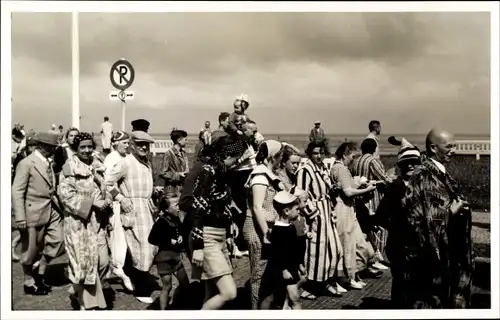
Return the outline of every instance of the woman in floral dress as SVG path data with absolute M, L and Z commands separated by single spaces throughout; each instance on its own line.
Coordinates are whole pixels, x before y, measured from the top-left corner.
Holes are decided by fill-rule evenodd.
M 81 132 L 74 139 L 76 154 L 68 159 L 64 165 L 60 177 L 60 183 L 58 187 L 58 196 L 64 208 L 64 237 L 65 249 L 69 258 L 68 273 L 69 278 L 73 285 L 73 292 L 72 297 L 76 298 L 80 305 L 81 310 L 100 309 L 106 309 L 106 304 L 102 288 L 102 281 L 108 270 L 107 224 L 112 202 L 110 196 L 106 191 L 103 181 L 104 165 L 91 157 L 96 145 L 90 134 Z

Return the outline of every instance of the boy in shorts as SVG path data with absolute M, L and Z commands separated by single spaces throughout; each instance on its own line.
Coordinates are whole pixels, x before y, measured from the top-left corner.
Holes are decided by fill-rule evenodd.
M 155 258 L 155 262 L 157 267 L 158 273 L 162 280 L 163 288 L 159 298 L 160 309 L 165 310 L 168 306 L 172 305 L 175 294 L 171 296 L 170 294 L 172 287 L 172 276 L 176 277 L 179 283 L 178 290 L 183 290 L 189 286 L 189 279 L 182 262 L 181 253 L 185 251 L 185 246 L 183 236 L 182 224 L 179 215 L 179 210 L 176 209 L 175 204 L 163 195 L 159 201 L 159 207 L 161 216 L 157 219 L 165 219 L 157 226 L 161 226 L 161 230 L 157 229 L 150 234 L 150 243 L 156 242 L 159 248 L 158 253 Z

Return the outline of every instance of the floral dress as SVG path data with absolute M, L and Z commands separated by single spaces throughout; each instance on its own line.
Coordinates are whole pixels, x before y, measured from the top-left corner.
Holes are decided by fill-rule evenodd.
M 95 159 L 90 166 L 84 163 L 75 155 L 68 160 L 63 167 L 60 177 L 60 182 L 57 193 L 64 209 L 64 239 L 66 252 L 69 258 L 68 277 L 73 284 L 95 285 L 98 280 L 99 258 L 99 246 L 107 243 L 107 212 L 96 212 L 92 206 L 95 200 L 104 200 L 107 193 L 102 191 L 104 166 Z

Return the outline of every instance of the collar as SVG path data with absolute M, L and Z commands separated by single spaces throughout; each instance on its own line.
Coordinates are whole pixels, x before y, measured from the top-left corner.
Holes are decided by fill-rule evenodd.
M 286 223 L 278 220 L 273 224 L 276 226 L 286 226 L 284 227 L 290 226 L 290 223 Z
M 181 157 L 184 153 L 184 149 L 183 148 L 179 148 L 179 150 L 174 144 L 171 149 L 175 155 L 180 155 Z
M 34 153 L 39 159 L 47 165 L 50 165 L 50 160 L 42 155 L 39 151 L 40 150 L 35 150 Z
M 376 140 L 378 143 L 379 139 L 379 135 L 378 137 L 375 133 L 371 132 L 370 132 L 368 136 L 366 137 L 369 138 Z
M 437 161 L 431 158 L 429 159 L 432 160 L 432 161 L 442 173 L 446 173 L 446 167 L 445 169 L 444 165 Z

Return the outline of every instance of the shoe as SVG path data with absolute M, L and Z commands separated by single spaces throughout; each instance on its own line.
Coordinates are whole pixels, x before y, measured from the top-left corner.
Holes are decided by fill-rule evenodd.
M 250 252 L 246 251 L 241 252 L 238 248 L 238 247 L 235 246 L 233 252 L 234 256 L 239 259 L 240 258 L 242 258 L 244 256 L 248 256 Z
M 36 286 L 42 290 L 49 292 L 52 290 L 51 286 L 47 284 L 45 280 L 43 275 L 37 274 L 36 274 L 32 277 L 34 277 Z
M 113 270 L 113 273 L 122 280 L 122 282 L 125 288 L 130 291 L 134 291 L 134 287 L 130 279 L 124 272 L 122 268 L 118 268 Z
M 372 267 L 379 270 L 388 270 L 389 268 L 382 264 L 383 263 L 377 262 L 373 264 L 372 263 Z
M 16 252 L 15 247 L 13 247 L 12 250 L 12 261 L 14 262 L 18 262 L 20 261 L 20 257 Z
M 359 290 L 363 289 L 363 286 L 358 282 L 354 280 L 351 280 L 349 284 L 350 288 L 354 289 Z
M 337 290 L 338 289 L 331 285 L 328 285 L 326 288 L 328 292 L 332 294 L 333 296 L 337 297 L 341 297 L 342 295 L 342 293 Z
M 152 304 L 153 302 L 153 301 L 152 297 L 138 297 L 137 295 L 136 299 L 142 303 L 148 304 Z
M 337 292 L 343 294 L 341 293 L 346 293 L 349 291 L 347 290 L 340 285 L 341 284 L 336 283 L 336 288 Z
M 361 280 L 356 281 L 363 287 L 363 288 L 367 286 L 367 283 L 366 283 Z
M 37 287 L 36 285 L 28 286 L 24 285 L 24 293 L 28 295 L 38 296 L 47 295 L 48 295 L 49 292 L 43 288 Z

